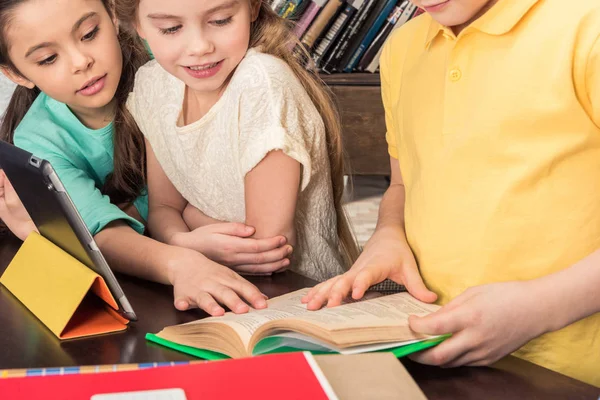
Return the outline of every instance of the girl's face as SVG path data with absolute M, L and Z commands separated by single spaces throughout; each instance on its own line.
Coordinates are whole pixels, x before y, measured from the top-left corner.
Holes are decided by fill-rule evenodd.
M 463 29 L 482 15 L 499 0 L 411 0 L 414 4 L 423 9 L 431 15 L 431 17 L 442 25 L 452 28 L 457 35 Z
M 139 34 L 146 39 L 155 58 L 166 71 L 183 81 L 187 86 L 198 93 L 217 94 L 221 91 L 230 76 L 247 52 L 250 38 L 250 26 L 259 9 L 251 5 L 251 0 L 140 0 L 137 17 Z
M 10 59 L 18 71 L 4 70 L 5 74 L 18 84 L 32 88 L 36 86 L 49 96 L 70 106 L 74 112 L 88 114 L 111 103 L 119 83 L 122 69 L 122 57 L 117 35 L 116 26 L 100 0 L 31 0 L 23 3 L 15 8 L 5 32 L 8 42 Z

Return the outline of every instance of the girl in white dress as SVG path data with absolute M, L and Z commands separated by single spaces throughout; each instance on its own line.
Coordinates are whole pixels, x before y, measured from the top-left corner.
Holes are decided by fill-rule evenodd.
M 289 48 L 294 37 L 285 21 L 276 15 L 265 1 L 256 0 L 116 0 L 116 7 L 147 42 L 155 58 L 138 71 L 134 89 L 127 104 L 146 139 L 150 211 L 148 225 L 152 235 L 168 243 L 194 248 L 194 228 L 219 221 L 243 222 L 256 228 L 255 238 L 285 235 L 290 245 L 291 262 L 289 268 L 310 278 L 323 280 L 343 272 L 356 257 L 357 249 L 342 208 L 343 178 L 344 170 L 339 119 L 330 97 L 315 72 L 306 70 Z M 198 305 L 207 311 L 241 295 L 233 290 L 217 294 L 206 292 Z M 188 203 L 202 211 L 192 227 L 184 223 L 183 213 Z M 234 269 L 241 273 L 268 273 L 275 272 L 267 267 L 241 266 Z

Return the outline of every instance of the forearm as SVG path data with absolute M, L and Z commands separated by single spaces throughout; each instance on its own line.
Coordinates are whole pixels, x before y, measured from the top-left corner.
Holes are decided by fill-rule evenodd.
M 201 211 L 197 208 L 193 206 L 188 203 L 183 212 L 183 218 L 190 231 L 208 225 L 221 223 L 226 221 L 221 221 L 210 217 L 206 215 Z
M 536 299 L 537 304 L 545 305 L 540 312 L 543 313 L 542 318 L 549 325 L 544 329 L 548 332 L 557 330 L 596 313 L 600 312 L 600 249 L 568 268 L 547 276 L 530 281 L 532 292 L 532 298 Z
M 190 229 L 183 219 L 182 212 L 170 206 L 154 206 L 149 209 L 148 228 L 150 233 L 153 238 L 161 242 L 168 244 L 173 244 L 174 236 L 180 233 L 186 233 L 190 232 Z
M 385 193 L 380 204 L 379 215 L 374 237 L 380 234 L 392 234 L 401 240 L 406 242 L 404 219 L 405 189 L 403 184 L 392 184 Z
M 179 256 L 178 252 L 185 250 L 161 243 L 138 233 L 123 222 L 118 221 L 109 225 L 95 236 L 96 241 L 111 268 L 122 273 L 165 284 L 171 283 L 170 270 L 176 262 Z

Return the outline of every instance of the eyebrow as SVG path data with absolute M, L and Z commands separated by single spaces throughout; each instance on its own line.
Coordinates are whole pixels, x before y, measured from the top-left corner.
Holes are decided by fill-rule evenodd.
M 81 17 L 74 25 L 72 30 L 73 32 L 79 29 L 80 26 L 88 19 L 97 15 L 97 13 L 95 12 L 89 12 Z M 29 57 L 31 54 L 38 50 L 44 48 L 49 47 L 54 43 L 48 42 L 44 42 L 39 44 L 38 44 L 28 49 L 28 50 L 25 55 L 25 58 Z
M 209 14 L 225 9 L 229 9 L 233 7 L 240 2 L 237 0 L 233 0 L 214 7 L 210 9 L 204 13 Z M 179 16 L 163 13 L 151 13 L 153 14 L 148 14 L 148 18 L 156 20 L 170 19 L 175 20 L 181 19 L 181 17 Z

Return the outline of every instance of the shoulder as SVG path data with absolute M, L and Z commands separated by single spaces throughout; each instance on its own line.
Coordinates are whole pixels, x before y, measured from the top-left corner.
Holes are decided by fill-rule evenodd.
M 14 136 L 14 144 L 41 157 L 54 153 L 62 153 L 63 149 L 67 149 L 70 136 L 66 128 L 62 123 L 59 109 L 66 106 L 43 93 L 40 93 L 15 131 Z
M 133 90 L 129 95 L 127 102 L 127 106 L 139 125 L 152 114 L 157 112 L 166 105 L 175 104 L 180 105 L 182 98 L 184 83 L 169 73 L 155 60 L 151 60 L 139 69 L 136 73 Z
M 391 33 L 384 45 L 381 58 L 381 63 L 382 69 L 392 65 L 398 66 L 403 58 L 408 57 L 411 51 L 425 50 L 425 46 L 430 29 L 436 29 L 437 23 L 426 13 L 425 13 L 409 21 L 405 24 Z
M 151 99 L 155 100 L 162 99 L 169 93 L 169 90 L 184 84 L 183 83 L 164 69 L 156 60 L 151 60 L 141 67 L 140 67 L 136 73 L 134 84 L 133 95 L 138 98 L 141 97 L 147 100 Z
M 272 94 L 277 94 L 289 90 L 296 91 L 302 88 L 302 86 L 292 69 L 285 61 L 275 56 L 263 53 L 256 49 L 250 49 L 238 66 L 231 83 L 245 91 L 269 92 Z

